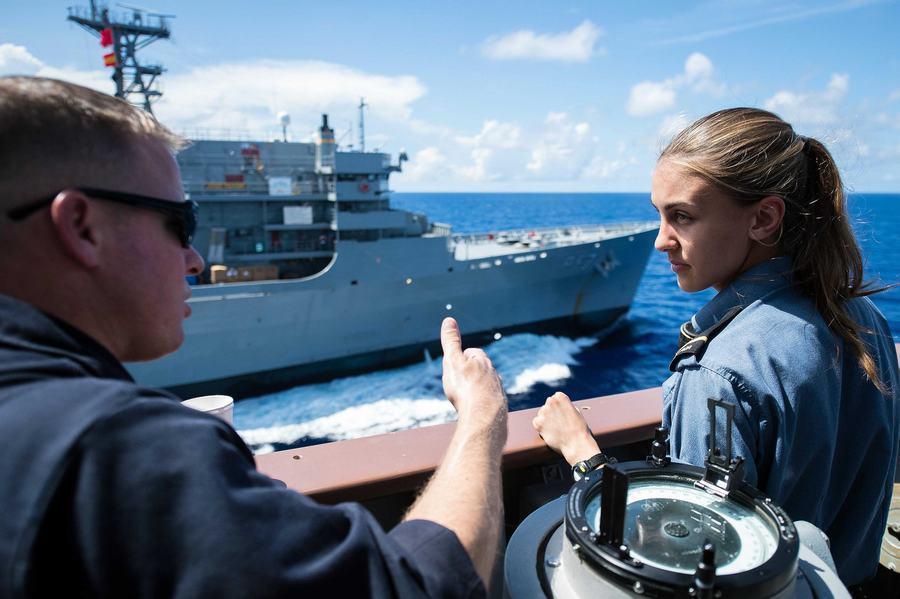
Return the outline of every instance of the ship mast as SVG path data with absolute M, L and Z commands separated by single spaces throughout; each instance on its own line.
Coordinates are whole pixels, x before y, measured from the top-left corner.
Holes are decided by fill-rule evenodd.
M 162 66 L 141 64 L 137 58 L 137 51 L 160 39 L 168 39 L 170 35 L 168 20 L 175 16 L 150 12 L 143 9 L 121 5 L 131 11 L 130 19 L 125 15 L 111 14 L 107 6 L 98 6 L 95 1 L 91 0 L 89 9 L 84 7 L 69 7 L 67 20 L 77 24 L 100 39 L 102 45 L 112 45 L 112 53 L 106 56 L 107 64 L 115 69 L 111 77 L 116 86 L 115 96 L 126 100 L 152 114 L 152 103 L 163 94 L 156 88 L 157 79 L 165 70 Z
M 365 102 L 363 97 L 361 97 L 359 107 L 359 131 L 360 151 L 365 153 L 365 144 L 364 121 L 364 108 L 368 106 Z

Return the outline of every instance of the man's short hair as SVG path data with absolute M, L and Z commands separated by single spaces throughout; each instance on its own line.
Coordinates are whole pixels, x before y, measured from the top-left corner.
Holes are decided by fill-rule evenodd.
M 154 139 L 173 152 L 184 146 L 184 140 L 159 123 L 154 117 L 118 98 L 72 83 L 46 78 L 16 76 L 0 78 L 0 207 L 72 186 L 126 185 L 130 178 L 129 168 L 137 145 Z

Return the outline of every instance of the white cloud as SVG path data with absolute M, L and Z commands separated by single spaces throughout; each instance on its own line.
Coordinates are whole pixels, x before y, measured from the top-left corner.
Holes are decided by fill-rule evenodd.
M 564 178 L 575 177 L 592 154 L 588 148 L 592 141 L 588 137 L 591 128 L 587 122 L 573 123 L 567 114 L 562 112 L 550 112 L 545 120 L 543 130 L 535 138 L 526 167 L 530 173 L 541 176 L 554 175 Z
M 437 137 L 447 139 L 452 139 L 456 137 L 456 132 L 448 127 L 433 124 L 417 118 L 411 118 L 407 120 L 407 124 L 414 133 L 421 135 L 432 137 Z
M 176 128 L 183 127 L 254 129 L 269 128 L 276 124 L 278 112 L 305 113 L 332 112 L 353 114 L 359 97 L 365 97 L 371 114 L 381 120 L 398 121 L 409 118 L 412 104 L 426 93 L 425 87 L 414 76 L 387 76 L 368 73 L 338 64 L 315 61 L 286 61 L 260 60 L 246 63 L 227 63 L 195 68 L 185 73 L 167 75 L 165 95 L 157 105 L 156 111 L 161 120 Z
M 657 82 L 646 81 L 636 84 L 631 88 L 626 111 L 635 116 L 648 116 L 666 110 L 674 106 L 676 99 L 676 92 L 673 85 L 668 82 Z
M 487 189 L 498 185 L 508 188 L 518 187 L 522 189 L 558 188 L 559 182 L 588 189 L 597 181 L 610 180 L 624 169 L 636 163 L 632 145 L 621 143 L 617 151 L 610 151 L 610 140 L 601 140 L 594 132 L 595 126 L 588 121 L 574 118 L 566 112 L 550 111 L 540 124 L 526 126 L 518 122 L 507 122 L 491 119 L 484 121 L 479 132 L 473 135 L 452 135 L 427 144 L 424 149 L 416 153 L 397 181 L 403 184 L 434 184 L 439 181 L 451 186 Z
M 704 93 L 715 96 L 720 96 L 725 93 L 726 89 L 725 85 L 715 81 L 714 76 L 714 68 L 710 59 L 701 53 L 695 52 L 690 55 L 686 61 L 683 78 L 676 78 L 676 84 L 684 83 L 690 87 L 695 93 Z
M 580 178 L 590 180 L 596 180 L 607 179 L 618 173 L 628 166 L 636 164 L 636 160 L 633 156 L 626 159 L 610 159 L 606 157 L 597 155 L 593 157 L 589 163 L 583 168 L 580 174 Z
M 517 178 L 517 174 L 522 170 L 523 155 L 527 149 L 523 142 L 524 138 L 520 124 L 489 119 L 484 122 L 479 133 L 469 136 L 456 134 L 449 138 L 455 146 L 446 150 L 456 157 L 452 169 L 460 179 L 471 182 L 495 181 L 511 178 Z
M 900 100 L 900 89 L 899 89 L 892 91 L 889 97 L 889 101 L 893 101 Z
M 725 86 L 715 80 L 713 63 L 708 57 L 701 53 L 694 52 L 685 61 L 683 72 L 662 81 L 644 81 L 636 84 L 631 88 L 626 108 L 629 114 L 636 116 L 647 116 L 659 113 L 675 107 L 677 100 L 678 91 L 685 88 L 697 93 L 719 96 L 726 92 Z
M 0 45 L 0 74 L 7 75 L 36 75 L 43 66 L 42 62 L 29 53 L 25 47 L 8 43 L 4 43 Z
M 489 37 L 482 45 L 482 53 L 489 58 L 496 60 L 523 59 L 532 59 L 548 61 L 579 62 L 587 62 L 594 53 L 603 53 L 602 49 L 595 50 L 596 41 L 603 33 L 601 29 L 590 21 L 586 20 L 570 31 L 553 34 L 540 34 L 530 30 L 521 30 L 506 35 Z
M 825 92 L 826 99 L 833 101 L 840 101 L 845 96 L 849 86 L 849 76 L 846 74 L 832 74 L 828 85 Z
M 557 173 L 564 176 L 570 170 L 575 159 L 575 145 L 580 140 L 576 139 L 575 125 L 569 121 L 568 115 L 562 112 L 550 112 L 544 122 L 544 130 L 535 142 L 531 149 L 531 158 L 525 166 L 529 172 L 539 175 L 547 175 L 551 173 Z
M 162 80 L 164 95 L 153 107 L 161 121 L 176 130 L 195 129 L 265 130 L 277 127 L 279 111 L 293 113 L 295 123 L 307 121 L 306 115 L 324 112 L 354 114 L 359 97 L 365 97 L 372 116 L 384 121 L 400 122 L 410 117 L 413 103 L 427 93 L 424 85 L 414 76 L 390 76 L 368 73 L 342 65 L 317 61 L 285 61 L 260 60 L 243 63 L 224 63 L 195 68 L 183 73 L 168 73 Z M 0 47 L 0 74 L 26 74 L 67 80 L 110 93 L 115 91 L 107 70 L 87 71 L 49 66 L 20 46 L 3 43 Z
M 762 104 L 766 109 L 776 113 L 787 121 L 796 124 L 819 125 L 828 125 L 838 122 L 838 108 L 846 95 L 849 85 L 849 77 L 845 74 L 833 74 L 824 90 L 803 93 L 786 90 L 780 90 Z
M 30 53 L 26 47 L 5 43 L 0 45 L 0 75 L 21 75 L 36 76 L 59 79 L 79 84 L 107 93 L 114 93 L 114 86 L 109 77 L 109 73 L 99 69 L 95 71 L 86 71 L 70 68 L 59 68 L 48 65 Z
M 511 123 L 505 123 L 494 120 L 489 120 L 484 122 L 481 132 L 473 136 L 468 137 L 464 136 L 457 136 L 456 141 L 462 145 L 469 146 L 483 146 L 507 149 L 518 147 L 520 142 L 521 134 L 521 130 L 518 125 Z
M 713 65 L 709 58 L 702 54 L 695 52 L 690 55 L 686 61 L 684 69 L 688 82 L 694 82 L 709 78 L 713 75 Z
M 457 175 L 465 180 L 473 182 L 481 182 L 500 178 L 500 173 L 489 167 L 489 162 L 494 157 L 495 150 L 488 148 L 475 148 L 470 152 L 471 164 L 463 166 L 458 166 L 454 168 Z
M 433 183 L 437 182 L 446 175 L 447 170 L 447 157 L 438 147 L 430 146 L 414 153 L 411 160 L 407 163 L 402 172 L 398 177 L 402 177 L 404 182 L 420 182 Z

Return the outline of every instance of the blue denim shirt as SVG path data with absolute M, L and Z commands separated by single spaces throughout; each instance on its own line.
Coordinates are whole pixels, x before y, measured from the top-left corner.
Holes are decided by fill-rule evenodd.
M 746 480 L 784 507 L 793 519 L 810 521 L 828 534 L 840 578 L 850 586 L 874 575 L 887 518 L 898 451 L 900 418 L 895 391 L 900 381 L 895 345 L 884 317 L 868 298 L 857 298 L 844 303 L 851 318 L 871 332 L 862 335 L 874 358 L 882 381 L 890 387 L 889 395 L 882 394 L 864 375 L 851 348 L 830 330 L 813 303 L 790 283 L 791 259 L 781 256 L 755 266 L 710 301 L 692 318 L 695 330 L 705 330 L 736 305 L 745 306 L 738 316 L 713 338 L 698 359 L 692 354 L 676 362 L 674 374 L 664 383 L 663 425 L 670 428 L 671 453 L 674 460 L 702 466 L 708 449 L 708 396 L 736 403 L 731 452 L 746 459 Z M 724 440 L 724 418 L 718 418 L 717 439 Z

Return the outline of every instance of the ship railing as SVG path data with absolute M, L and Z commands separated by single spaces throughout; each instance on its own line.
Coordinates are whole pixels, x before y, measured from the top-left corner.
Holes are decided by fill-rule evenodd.
M 226 141 L 249 142 L 281 142 L 283 138 L 283 133 L 281 129 L 272 128 L 256 129 L 208 128 L 186 128 L 178 131 L 179 135 L 186 139 L 194 141 Z M 288 142 L 296 142 L 311 143 L 314 138 L 314 132 L 310 131 L 307 135 L 298 136 L 289 134 Z
M 427 233 L 434 237 L 452 237 L 452 225 L 444 223 L 436 222 L 430 222 L 430 229 Z
M 394 525 L 415 497 L 415 492 L 439 465 L 455 428 L 455 423 L 448 423 L 276 452 L 255 456 L 257 467 L 266 474 L 283 482 L 290 488 L 329 504 L 345 501 L 359 501 L 371 509 L 384 525 Z M 585 418 L 600 447 L 619 459 L 641 458 L 647 454 L 655 427 L 659 426 L 662 412 L 662 395 L 660 387 L 573 402 Z M 510 412 L 508 420 L 508 434 L 502 461 L 506 496 L 520 498 L 522 494 L 513 492 L 528 483 L 559 483 L 563 491 L 571 482 L 571 474 L 558 455 L 551 451 L 532 427 L 538 408 Z M 506 517 L 515 517 L 522 505 L 507 506 Z
M 444 456 L 456 424 L 447 423 L 281 451 L 254 456 L 258 469 L 271 477 L 284 482 L 288 487 L 324 503 L 332 504 L 347 501 L 358 501 L 369 507 L 384 526 L 392 526 L 399 521 L 423 484 L 433 473 Z M 571 485 L 571 472 L 559 456 L 550 450 L 531 425 L 539 408 L 511 411 L 508 418 L 508 434 L 502 461 L 504 495 L 507 499 L 505 514 L 509 526 L 538 506 L 523 505 L 529 494 L 534 498 L 542 495 L 540 487 L 549 488 L 544 499 L 555 499 Z M 662 410 L 662 390 L 658 387 L 572 402 L 584 417 L 599 446 L 618 459 L 643 459 L 647 454 L 655 427 L 660 426 Z
M 127 12 L 110 10 L 105 8 L 94 11 L 87 7 L 79 6 L 68 7 L 68 15 L 87 21 L 97 21 L 103 18 L 104 11 L 111 25 L 127 25 L 152 29 L 168 29 L 169 23 L 169 16 L 165 15 L 149 13 L 141 9 L 137 9 Z
M 316 181 L 296 181 L 292 183 L 292 195 L 286 196 L 270 196 L 267 181 L 257 180 L 247 177 L 243 182 L 202 181 L 190 180 L 184 182 L 185 191 L 196 196 L 240 196 L 253 195 L 255 200 L 286 201 L 326 201 L 328 194 L 334 191 L 334 185 L 328 183 L 321 185 Z
M 487 244 L 522 244 L 530 246 L 559 245 L 579 243 L 646 230 L 657 225 L 651 221 L 642 221 L 592 225 L 540 228 L 509 230 L 472 235 L 458 234 L 453 236 L 453 244 L 468 244 L 472 245 Z
M 257 241 L 250 241 L 232 242 L 227 249 L 226 258 L 238 260 L 262 254 L 330 251 L 334 252 L 334 240 L 332 234 L 323 229 L 322 233 L 316 238 L 291 241 L 279 240 L 276 244 L 270 241 L 259 246 Z M 311 230 L 315 233 L 320 230 Z

